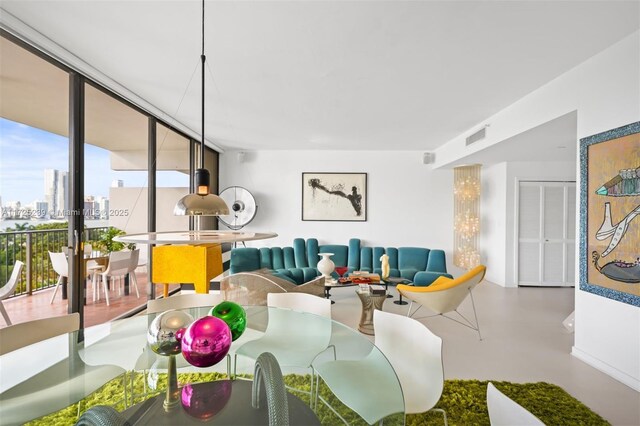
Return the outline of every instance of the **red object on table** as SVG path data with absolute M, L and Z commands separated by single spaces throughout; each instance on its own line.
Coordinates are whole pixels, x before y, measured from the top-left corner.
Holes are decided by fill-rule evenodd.
M 335 271 L 338 275 L 342 277 L 348 270 L 348 267 L 345 267 L 341 266 L 339 267 L 335 267 Z

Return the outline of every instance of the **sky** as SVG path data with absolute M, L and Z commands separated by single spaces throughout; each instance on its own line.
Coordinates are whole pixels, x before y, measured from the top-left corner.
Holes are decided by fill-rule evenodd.
M 10 201 L 20 201 L 24 205 L 36 200 L 44 200 L 44 169 L 51 168 L 68 172 L 68 139 L 64 137 L 0 117 L 0 195 L 3 205 Z M 85 195 L 108 197 L 111 182 L 116 179 L 124 180 L 124 187 L 136 187 L 147 186 L 147 171 L 114 171 L 110 169 L 109 151 L 89 144 L 85 144 Z M 182 172 L 157 172 L 157 186 L 168 187 L 187 187 L 190 179 Z

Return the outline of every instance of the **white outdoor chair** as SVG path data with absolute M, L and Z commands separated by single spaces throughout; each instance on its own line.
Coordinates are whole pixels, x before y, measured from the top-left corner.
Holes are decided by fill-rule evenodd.
M 64 278 L 68 278 L 68 263 L 67 256 L 65 252 L 49 252 L 50 259 L 54 270 L 59 276 L 52 295 L 50 302 L 51 305 L 54 300 L 57 293 L 58 289 Z
M 314 366 L 315 370 L 339 400 L 361 416 L 367 423 L 372 424 L 388 416 L 397 412 L 397 407 L 402 405 L 400 398 L 404 397 L 404 414 L 421 413 L 431 410 L 442 412 L 446 426 L 447 420 L 444 410 L 433 408 L 440 399 L 444 384 L 444 376 L 442 360 L 442 339 L 434 334 L 425 326 L 416 320 L 396 314 L 374 310 L 375 344 L 379 351 L 374 348 L 363 360 L 331 361 Z M 380 392 L 380 364 L 386 358 L 391 365 L 402 389 L 402 395 L 395 392 Z M 362 384 L 362 377 L 370 378 L 371 382 L 369 386 Z M 319 380 L 316 386 L 316 401 L 318 397 Z
M 487 388 L 487 403 L 491 426 L 510 426 L 514 425 L 523 426 L 544 426 L 544 423 L 524 408 L 499 391 L 490 381 Z
M 3 304 L 2 300 L 7 298 L 11 296 L 14 292 L 17 285 L 19 281 L 20 276 L 24 263 L 18 260 L 17 260 L 14 265 L 12 273 L 9 279 L 1 289 L 0 287 L 0 311 L 7 325 L 13 325 L 9 317 Z
M 304 293 L 269 293 L 267 299 L 267 306 L 281 309 L 270 309 L 267 327 L 263 336 L 255 340 L 246 342 L 236 350 L 234 358 L 234 378 L 236 374 L 237 359 L 238 355 L 255 360 L 262 352 L 270 352 L 275 356 L 281 366 L 311 369 L 311 390 L 313 390 L 314 374 L 312 364 L 316 357 L 329 348 L 332 330 L 331 315 L 331 300 Z M 305 315 L 295 315 L 296 322 L 292 323 L 291 310 L 305 313 Z
M 109 261 L 106 270 L 99 274 L 105 295 L 107 307 L 110 305 L 108 287 L 109 280 L 111 277 L 112 283 L 114 277 L 122 277 L 130 271 L 132 251 L 118 251 L 109 253 Z M 97 295 L 97 300 L 94 292 L 94 301 L 99 300 L 100 296 L 99 284 L 96 285 Z
M 129 280 L 129 285 L 134 287 L 138 298 L 140 297 L 139 290 L 137 284 L 137 278 L 135 272 L 136 268 L 138 267 L 138 263 L 140 251 L 138 248 L 134 250 L 130 251 L 130 262 L 128 270 Z M 119 287 L 119 294 L 122 295 L 122 289 L 123 283 Z

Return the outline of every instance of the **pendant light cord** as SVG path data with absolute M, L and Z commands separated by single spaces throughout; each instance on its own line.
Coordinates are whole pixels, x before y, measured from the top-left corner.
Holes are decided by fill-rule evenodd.
M 202 0 L 202 46 L 201 61 L 202 65 L 201 76 L 202 91 L 201 104 L 201 127 L 202 135 L 201 139 L 200 156 L 200 168 L 205 169 L 205 157 L 204 153 L 205 149 L 205 67 L 206 57 L 204 52 L 205 44 L 205 0 Z

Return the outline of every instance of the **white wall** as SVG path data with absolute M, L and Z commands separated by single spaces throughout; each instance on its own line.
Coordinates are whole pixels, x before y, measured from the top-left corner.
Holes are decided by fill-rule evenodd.
M 220 188 L 231 186 L 243 186 L 251 192 L 257 200 L 258 210 L 256 218 L 245 230 L 250 231 L 272 231 L 280 234 L 276 239 L 252 242 L 252 246 L 290 246 L 295 237 L 317 237 L 321 243 L 347 244 L 350 238 L 361 238 L 365 246 L 413 246 L 443 249 L 447 251 L 448 266 L 451 265 L 453 199 L 452 194 L 453 171 L 449 170 L 434 171 L 431 167 L 422 163 L 422 152 L 403 152 L 381 151 L 376 152 L 314 151 L 259 151 L 246 153 L 243 163 L 238 162 L 237 152 L 228 151 L 220 157 Z M 367 222 L 321 222 L 301 220 L 302 172 L 368 172 Z
M 482 149 L 572 111 L 577 111 L 578 122 L 577 135 L 581 138 L 640 120 L 640 31 L 638 31 L 527 96 L 447 143 L 437 150 L 435 167 L 442 166 L 466 155 L 471 150 Z M 576 288 L 575 310 L 576 314 L 576 328 L 573 354 L 588 363 L 640 391 L 640 308 L 584 292 Z M 486 139 L 465 150 L 464 140 L 467 134 L 488 122 L 491 126 Z M 512 232 L 512 225 L 507 224 L 507 234 Z
M 506 230 L 505 225 L 507 218 L 507 163 L 505 162 L 481 168 L 481 208 L 480 247 L 482 262 L 487 266 L 486 279 L 491 282 L 504 286 L 506 280 L 505 276 L 506 266 Z

